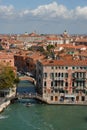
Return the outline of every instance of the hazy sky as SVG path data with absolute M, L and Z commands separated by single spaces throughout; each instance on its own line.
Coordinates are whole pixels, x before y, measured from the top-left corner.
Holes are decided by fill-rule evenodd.
M 70 33 L 86 33 L 87 35 L 87 0 L 0 0 L 0 33 L 24 33 L 26 32 L 30 33 L 34 31 L 35 31 L 38 33 L 58 33 L 56 34 L 63 33 L 65 29 L 66 30 Z

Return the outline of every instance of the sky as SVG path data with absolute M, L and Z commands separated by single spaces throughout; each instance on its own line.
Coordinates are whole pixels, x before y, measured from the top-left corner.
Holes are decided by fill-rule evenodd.
M 34 32 L 34 31 L 39 34 L 60 34 L 64 32 L 66 29 L 69 34 L 87 34 L 87 0 L 0 0 L 0 33 L 11 34 L 17 33 L 16 34 L 28 32 L 29 33 Z

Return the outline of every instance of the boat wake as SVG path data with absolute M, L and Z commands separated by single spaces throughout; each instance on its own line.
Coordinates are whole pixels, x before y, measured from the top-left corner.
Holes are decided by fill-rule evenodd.
M 0 120 L 3 119 L 9 118 L 7 117 L 9 116 L 5 115 L 6 116 L 0 115 Z

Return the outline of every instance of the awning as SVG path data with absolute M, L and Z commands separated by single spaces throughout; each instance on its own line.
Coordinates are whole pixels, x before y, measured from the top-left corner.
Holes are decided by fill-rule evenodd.
M 75 95 L 65 95 L 66 98 L 73 98 L 71 97 L 75 98 Z

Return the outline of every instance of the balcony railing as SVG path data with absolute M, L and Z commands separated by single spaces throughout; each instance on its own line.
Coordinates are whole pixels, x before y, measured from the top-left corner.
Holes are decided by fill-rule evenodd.
M 87 79 L 83 78 L 76 78 L 75 81 L 85 81 Z

